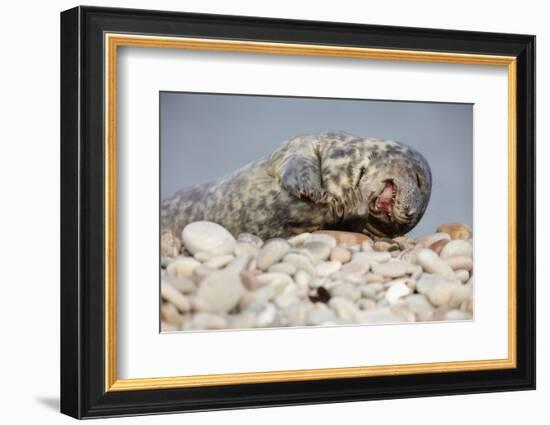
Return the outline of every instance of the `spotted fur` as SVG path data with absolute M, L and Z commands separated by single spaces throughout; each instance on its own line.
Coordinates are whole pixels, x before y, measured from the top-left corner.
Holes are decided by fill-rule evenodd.
M 341 132 L 331 132 L 315 135 L 298 136 L 290 139 L 268 156 L 249 164 L 218 180 L 183 190 L 161 203 L 161 230 L 178 236 L 184 226 L 193 221 L 206 220 L 219 223 L 235 235 L 246 231 L 264 238 L 285 237 L 322 229 L 331 229 L 357 231 L 371 235 L 392 237 L 404 234 L 415 226 L 422 216 L 427 206 L 431 190 L 431 172 L 428 164 L 422 155 L 406 145 L 391 141 L 368 138 L 360 138 Z M 392 181 L 398 188 L 391 215 L 375 209 L 375 201 L 387 181 Z

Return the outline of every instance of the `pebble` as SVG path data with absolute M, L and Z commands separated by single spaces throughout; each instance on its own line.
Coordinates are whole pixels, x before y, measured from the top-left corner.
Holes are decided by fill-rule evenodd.
M 246 292 L 246 288 L 242 284 L 239 274 L 232 271 L 224 270 L 212 272 L 201 281 L 197 294 L 200 299 L 209 305 L 212 311 L 222 313 L 226 313 L 237 305 L 242 295 Z
M 443 239 L 447 240 L 451 239 L 448 233 L 438 231 L 438 233 L 423 236 L 416 239 L 416 242 L 427 248 L 437 242 Z
M 257 280 L 255 274 L 248 270 L 243 270 L 240 274 L 241 281 L 247 290 L 252 291 L 262 286 Z
M 239 242 L 249 244 L 257 248 L 258 248 L 262 247 L 263 243 L 262 239 L 252 234 L 248 233 L 242 233 L 238 235 L 237 239 Z
M 470 227 L 466 224 L 462 223 L 449 223 L 443 224 L 438 226 L 436 230 L 438 232 L 443 232 L 448 234 L 452 240 L 464 240 L 471 239 L 472 235 L 472 231 Z
M 257 267 L 262 270 L 267 270 L 270 266 L 274 264 L 283 258 L 290 250 L 290 244 L 286 240 L 282 239 L 274 239 L 267 241 L 260 251 L 257 258 Z
M 360 289 L 363 297 L 365 297 L 373 299 L 377 299 L 377 296 L 379 292 L 383 289 L 383 285 L 378 283 L 368 283 L 370 284 L 365 284 L 360 286 Z
M 330 295 L 333 297 L 343 297 L 351 300 L 356 301 L 360 299 L 362 295 L 361 289 L 355 285 L 347 282 L 343 282 L 335 285 L 330 290 Z
M 390 252 L 357 252 L 352 255 L 352 261 L 357 261 L 366 262 L 370 264 L 375 263 L 383 263 L 388 261 L 392 258 Z
M 229 264 L 235 257 L 234 255 L 224 255 L 222 256 L 214 257 L 203 264 L 206 266 L 214 268 L 221 268 Z
M 284 263 L 277 263 L 269 267 L 268 272 L 278 272 L 285 273 L 291 276 L 295 274 L 297 270 L 296 271 L 296 267 L 292 264 L 283 262 Z
M 163 321 L 161 321 L 161 332 L 173 332 L 178 331 L 180 330 L 178 325 L 176 324 L 170 323 Z
M 352 273 L 350 273 L 342 271 L 337 271 L 339 272 L 336 272 L 331 275 L 331 279 L 340 280 L 353 283 L 356 284 L 363 283 L 365 280 L 363 276 Z
M 454 270 L 464 270 L 471 271 L 473 268 L 473 261 L 470 257 L 464 256 L 452 256 L 454 257 L 449 257 L 444 259 L 445 262 Z
M 216 269 L 206 266 L 201 264 L 201 265 L 195 268 L 191 277 L 194 282 L 198 284 L 206 277 L 210 274 L 216 270 Z
M 165 268 L 171 263 L 174 261 L 174 258 L 166 256 L 161 256 L 160 262 L 161 264 L 161 268 Z
M 190 257 L 179 257 L 172 261 L 168 266 L 166 270 L 167 275 L 171 277 L 190 277 L 196 268 L 201 265 L 200 262 Z
M 243 242 L 238 242 L 235 247 L 234 252 L 236 256 L 246 255 L 250 255 L 254 256 L 258 254 L 260 248 L 249 243 Z
M 269 286 L 275 289 L 276 293 L 282 293 L 287 285 L 293 285 L 294 283 L 292 279 L 288 274 L 279 272 L 273 272 L 271 273 L 267 273 L 261 274 L 256 276 L 256 279 L 260 285 L 265 286 Z
M 189 299 L 176 289 L 169 284 L 165 282 L 161 282 L 161 297 L 172 304 L 179 309 L 178 310 L 182 312 L 186 312 L 190 310 L 191 306 Z
M 451 310 L 450 310 L 445 314 L 444 319 L 447 320 L 471 320 L 472 318 L 471 314 L 465 312 L 461 310 L 455 309 Z
M 470 277 L 470 273 L 466 270 L 456 270 L 455 272 L 455 276 L 459 281 L 464 283 L 468 281 Z
M 472 285 L 468 284 L 458 286 L 450 298 L 448 303 L 450 308 L 460 308 L 463 303 L 467 301 L 472 299 L 473 293 Z
M 294 276 L 296 284 L 301 287 L 306 287 L 308 286 L 311 279 L 311 275 L 306 272 L 302 270 L 298 270 Z
M 366 310 L 366 311 L 375 309 L 377 307 L 377 303 L 373 300 L 368 298 L 362 298 L 357 301 L 357 306 L 358 306 L 360 310 Z
M 473 250 L 472 246 L 468 241 L 458 239 L 450 241 L 442 248 L 440 253 L 440 257 L 444 259 L 449 257 L 460 256 L 464 256 L 472 258 L 473 254 Z
M 434 307 L 428 300 L 426 296 L 422 294 L 411 294 L 404 299 L 404 301 L 410 311 L 415 314 L 420 321 L 430 321 L 433 317 Z
M 385 279 L 383 275 L 372 273 L 367 273 L 365 276 L 365 281 L 368 283 L 380 283 L 385 281 Z
M 423 273 L 417 281 L 416 288 L 417 292 L 422 294 L 426 294 L 430 291 L 432 287 L 436 285 L 445 283 L 447 281 L 442 276 L 435 274 L 427 273 Z
M 302 248 L 309 252 L 314 259 L 320 261 L 327 260 L 330 254 L 332 249 L 331 244 L 323 241 L 314 240 L 310 240 L 305 242 L 302 246 Z
M 181 242 L 165 234 L 165 250 L 177 248 L 160 259 L 161 292 L 162 302 L 160 308 L 161 329 L 165 331 L 294 326 L 391 323 L 419 321 L 468 320 L 473 318 L 473 253 L 471 236 L 466 239 L 458 238 L 456 231 L 466 227 L 460 226 L 424 236 L 414 240 L 407 236 L 372 240 L 365 235 L 351 232 L 327 231 L 300 234 L 288 239 L 276 238 L 265 241 L 251 234 L 244 233 L 235 238 L 218 225 L 208 222 L 198 222 L 185 226 Z M 206 229 L 207 238 L 197 237 L 197 228 Z
M 228 316 L 228 328 L 235 329 L 241 329 L 254 328 L 256 325 L 256 314 L 251 311 L 244 311 L 239 314 L 233 315 Z
M 193 292 L 196 290 L 196 286 L 194 282 L 189 278 L 184 277 L 178 278 L 173 278 L 167 277 L 163 280 L 165 280 L 173 287 L 184 294 L 188 294 Z
M 193 256 L 193 258 L 202 263 L 203 263 L 211 259 L 214 256 L 210 253 L 201 251 L 196 253 Z
M 208 330 L 225 329 L 227 326 L 227 321 L 225 317 L 205 312 L 201 312 L 195 314 L 191 320 L 190 324 L 191 330 Z
M 314 268 L 311 262 L 305 255 L 296 253 L 289 253 L 284 257 L 283 262 L 289 263 L 295 266 L 296 270 L 303 270 L 311 275 L 315 274 Z
M 320 231 L 313 232 L 313 235 L 327 235 L 332 237 L 335 241 L 335 245 L 343 246 L 345 247 L 353 245 L 357 245 L 362 243 L 367 240 L 369 240 L 368 236 L 361 233 L 342 231 L 322 230 Z
M 315 268 L 315 274 L 322 277 L 324 276 L 328 276 L 335 272 L 336 272 L 341 269 L 342 265 L 342 263 L 338 261 L 328 261 L 318 264 Z
M 342 270 L 344 272 L 351 274 L 361 275 L 369 271 L 371 265 L 367 262 L 356 261 L 352 260 L 352 261 L 347 263 L 343 265 Z
M 307 325 L 307 320 L 308 314 L 312 308 L 312 304 L 304 304 L 298 303 L 289 306 L 284 309 L 284 318 L 286 318 L 287 322 L 286 326 L 303 326 Z
M 424 270 L 430 273 L 435 273 L 440 275 L 448 279 L 454 278 L 454 273 L 453 269 L 434 252 L 429 249 L 422 249 L 417 253 L 416 260 L 419 265 L 423 267 Z
M 274 305 L 269 302 L 262 311 L 257 315 L 256 322 L 256 327 L 265 327 L 269 326 L 273 324 L 277 315 L 277 311 Z
M 441 239 L 429 245 L 429 248 L 435 252 L 439 255 L 443 249 L 450 241 L 447 239 Z
M 336 319 L 336 315 L 334 311 L 322 304 L 321 304 L 310 311 L 307 316 L 307 323 L 311 325 L 320 325 L 326 322 L 331 321 Z
M 236 243 L 235 238 L 223 227 L 215 223 L 206 221 L 196 221 L 185 226 L 182 232 L 182 238 L 183 244 L 188 251 L 192 254 L 202 251 L 210 253 L 213 255 L 224 255 L 233 253 Z
M 362 242 L 360 246 L 360 250 L 363 252 L 371 252 L 374 250 L 373 247 L 373 241 L 369 239 L 368 239 L 363 242 Z
M 406 262 L 401 261 L 392 261 L 385 263 L 380 264 L 376 263 L 372 265 L 372 269 L 373 273 L 388 277 L 393 278 L 401 277 L 407 274 L 408 266 Z
M 293 237 L 289 239 L 288 238 L 288 242 L 294 247 L 296 247 L 300 246 L 306 241 L 311 238 L 312 234 L 306 232 Z
M 182 321 L 182 317 L 177 309 L 174 304 L 170 303 L 163 303 L 161 310 L 161 320 L 170 323 L 179 325 Z
M 359 313 L 359 309 L 358 308 L 353 301 L 343 297 L 332 297 L 329 302 L 329 306 L 334 309 L 339 318 L 350 321 L 354 321 Z
M 329 231 L 329 233 L 322 231 L 318 231 L 320 232 L 313 232 L 311 236 L 308 240 L 307 243 L 312 242 L 321 242 L 326 244 L 330 246 L 331 249 L 337 245 L 337 241 L 335 237 Z M 306 243 L 303 244 L 306 245 Z
M 386 292 L 385 296 L 390 305 L 397 303 L 400 299 L 408 295 L 412 292 L 410 288 L 402 281 L 392 284 Z
M 364 324 L 383 324 L 400 323 L 410 321 L 409 319 L 399 314 L 394 313 L 390 308 L 386 307 L 384 308 L 378 308 L 359 312 L 356 317 L 358 322 Z
M 333 261 L 337 261 L 343 264 L 349 262 L 351 259 L 351 254 L 349 250 L 345 248 L 339 246 L 332 248 L 330 255 L 330 260 Z
M 276 304 L 280 309 L 285 309 L 291 306 L 300 302 L 300 298 L 293 294 L 284 293 L 279 295 L 274 299 L 275 306 Z
M 427 292 L 427 296 L 431 303 L 436 306 L 440 306 L 444 304 L 448 304 L 451 298 L 457 289 L 461 285 L 453 282 L 445 282 L 443 283 L 439 283 L 435 285 Z

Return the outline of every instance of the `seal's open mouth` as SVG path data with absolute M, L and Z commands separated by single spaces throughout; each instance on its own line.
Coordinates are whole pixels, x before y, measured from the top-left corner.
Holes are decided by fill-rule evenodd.
M 391 213 L 397 192 L 397 186 L 391 181 L 386 181 L 385 186 L 381 193 L 377 196 L 375 203 L 375 207 L 379 210 L 381 210 L 389 214 Z

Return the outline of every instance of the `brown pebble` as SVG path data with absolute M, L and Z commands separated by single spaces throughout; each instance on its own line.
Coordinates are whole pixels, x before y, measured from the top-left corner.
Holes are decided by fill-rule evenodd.
M 353 245 L 360 244 L 364 241 L 370 239 L 367 235 L 360 233 L 343 231 L 327 230 L 314 231 L 313 234 L 324 234 L 329 235 L 335 238 L 338 245 L 345 246 L 349 246 Z
M 429 249 L 433 250 L 435 252 L 439 255 L 444 246 L 450 241 L 446 239 L 441 239 L 434 243 L 429 246 Z
M 443 232 L 449 234 L 452 240 L 459 239 L 465 240 L 472 238 L 472 232 L 471 227 L 464 223 L 457 223 L 455 222 L 453 223 L 442 224 L 437 227 L 437 232 Z

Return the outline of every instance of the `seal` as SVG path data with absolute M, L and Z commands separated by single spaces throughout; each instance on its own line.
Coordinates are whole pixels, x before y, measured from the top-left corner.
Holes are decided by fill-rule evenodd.
M 432 179 L 430 168 L 425 158 L 411 147 L 395 141 L 358 137 L 342 132 L 330 132 L 321 134 L 297 136 L 289 139 L 269 155 L 242 167 L 232 173 L 213 182 L 202 184 L 180 191 L 161 203 L 161 229 L 163 240 L 177 239 L 186 224 L 203 220 L 217 222 L 235 235 L 244 232 L 251 233 L 265 239 L 276 237 L 290 237 L 300 233 L 321 230 L 344 230 L 364 233 L 372 237 L 393 237 L 405 234 L 415 226 L 424 214 L 430 198 Z

